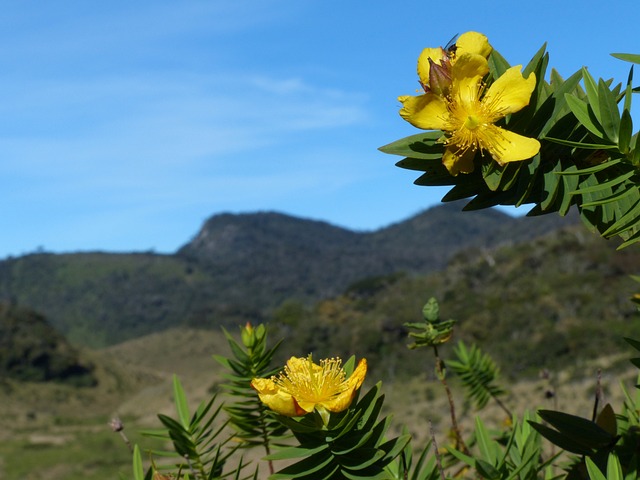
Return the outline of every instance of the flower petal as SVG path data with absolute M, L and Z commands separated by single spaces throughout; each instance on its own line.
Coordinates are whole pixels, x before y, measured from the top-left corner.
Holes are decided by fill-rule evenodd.
M 445 99 L 438 95 L 431 93 L 418 96 L 402 96 L 397 99 L 402 102 L 403 106 L 399 113 L 402 118 L 416 127 L 427 130 L 444 130 L 448 124 L 449 113 Z
M 367 364 L 366 359 L 361 359 L 354 371 L 347 381 L 349 386 L 341 393 L 332 399 L 321 404 L 329 411 L 334 412 L 340 412 L 348 408 L 352 402 L 358 390 L 364 381 L 367 371 Z
M 488 39 L 485 35 L 474 31 L 470 31 L 459 36 L 455 43 L 456 47 L 456 55 L 460 55 L 468 53 L 478 54 L 486 58 L 492 52 L 492 46 L 489 44 Z
M 272 379 L 258 378 L 254 378 L 251 382 L 251 386 L 257 391 L 260 399 L 268 408 L 282 415 L 289 416 L 296 416 L 306 413 L 300 411 L 291 395 L 279 388 Z
M 540 149 L 540 144 L 538 140 L 520 135 L 493 125 L 486 128 L 483 134 L 483 143 L 495 161 L 502 165 L 509 162 L 526 160 L 536 155 Z
M 536 84 L 536 79 L 535 74 L 531 73 L 525 80 L 521 72 L 521 66 L 516 66 L 510 68 L 491 85 L 483 98 L 482 103 L 496 116 L 492 117 L 497 120 L 508 114 L 516 112 L 520 110 L 529 104 L 530 98 Z
M 463 152 L 455 149 L 455 147 L 450 147 L 446 149 L 442 159 L 442 162 L 452 176 L 456 176 L 460 173 L 464 173 L 467 174 L 473 172 L 474 168 L 474 160 L 476 151 L 473 149 L 467 149 Z
M 430 60 L 437 64 L 439 64 L 447 58 L 446 52 L 440 47 L 436 48 L 425 48 L 421 53 L 418 59 L 417 68 L 417 72 L 422 85 L 428 85 L 430 77 Z
M 483 77 L 489 72 L 489 68 L 487 60 L 483 56 L 475 54 L 467 54 L 459 56 L 452 68 L 452 93 L 453 101 L 458 102 L 466 106 L 471 105 L 478 101 L 480 91 L 479 87 Z

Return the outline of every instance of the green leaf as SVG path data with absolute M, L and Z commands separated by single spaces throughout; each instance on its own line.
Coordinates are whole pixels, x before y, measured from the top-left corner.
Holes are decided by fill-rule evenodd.
M 607 465 L 607 480 L 623 480 L 623 475 L 621 466 L 618 458 L 616 454 L 612 452 L 609 455 Z
M 582 72 L 582 76 L 584 81 L 585 89 L 587 96 L 588 102 L 592 109 L 594 113 L 597 120 L 600 121 L 601 117 L 600 112 L 600 103 L 598 95 L 599 93 L 598 89 L 598 85 L 595 80 L 591 75 L 586 67 L 583 67 Z
M 174 399 L 176 406 L 178 417 L 183 427 L 188 430 L 190 426 L 190 415 L 188 406 L 184 390 L 177 375 L 173 374 L 173 387 Z
M 619 139 L 618 144 L 620 152 L 624 154 L 628 153 L 630 148 L 631 140 L 633 133 L 633 121 L 629 110 L 624 109 L 620 120 L 619 135 L 618 134 Z
M 623 160 L 620 159 L 614 159 L 591 167 L 582 169 L 572 168 L 567 168 L 559 174 L 566 176 L 575 175 L 586 175 L 599 172 L 618 164 Z
M 633 63 L 640 64 L 640 55 L 638 54 L 616 53 L 612 53 L 611 56 L 621 60 Z
M 580 442 L 588 448 L 599 448 L 610 445 L 614 441 L 614 437 L 595 423 L 589 420 L 573 415 L 558 411 L 544 410 L 540 410 L 538 413 L 542 419 L 546 421 L 560 432 L 575 441 Z
M 640 351 L 640 341 L 627 337 L 623 337 L 624 340 L 628 343 L 634 348 L 639 351 Z
M 320 476 L 319 472 L 328 467 L 333 472 L 337 471 L 340 465 L 333 466 L 334 458 L 328 450 L 326 450 L 311 456 L 284 468 L 275 474 L 269 477 L 272 480 L 294 478 L 298 479 L 306 476 L 319 475 L 316 477 L 310 477 L 313 478 L 332 478 Z
M 570 146 L 583 149 L 596 150 L 617 150 L 617 145 L 605 144 L 597 144 L 578 142 L 557 138 L 549 137 L 545 137 L 545 141 L 546 140 L 563 145 Z M 599 138 L 599 140 L 604 140 Z
M 577 442 L 553 429 L 543 424 L 529 420 L 529 424 L 545 438 L 555 445 L 567 451 L 580 455 L 591 455 L 594 451 L 581 443 Z
M 312 456 L 329 448 L 329 444 L 323 444 L 314 448 L 296 447 L 290 447 L 284 448 L 274 453 L 268 455 L 264 458 L 267 460 L 282 460 L 293 459 Z
M 589 178 L 584 182 L 587 186 L 579 188 L 580 189 L 570 192 L 574 195 L 584 195 L 584 194 L 597 192 L 609 189 L 624 182 L 630 178 L 635 175 L 636 172 L 632 170 L 624 174 L 605 182 L 600 182 L 597 178 L 593 177 L 593 179 Z
M 419 171 L 427 171 L 431 169 L 436 168 L 441 165 L 441 155 L 437 157 L 436 156 L 436 160 L 430 160 L 422 158 L 414 158 L 408 157 L 404 159 L 397 162 L 395 166 L 405 169 Z
M 134 446 L 133 459 L 133 468 L 134 480 L 144 480 L 145 475 L 144 474 L 144 470 L 142 464 L 142 460 L 140 450 L 137 444 Z
M 385 452 L 383 450 L 376 448 L 360 448 L 360 449 L 353 451 L 348 455 L 341 457 L 340 464 L 347 469 L 353 471 L 362 470 L 372 465 L 377 462 L 385 456 Z
M 499 453 L 494 442 L 489 436 L 488 432 L 481 421 L 480 417 L 476 416 L 475 421 L 475 427 L 476 439 L 482 455 L 485 460 L 492 465 L 496 465 L 498 461 L 498 455 Z
M 441 157 L 444 151 L 444 145 L 436 142 L 444 135 L 441 131 L 428 131 L 403 138 L 378 148 L 384 153 L 414 158 L 432 159 Z
M 556 125 L 562 117 L 567 105 L 565 95 L 574 92 L 578 87 L 583 74 L 581 70 L 576 72 L 564 82 L 555 70 L 551 71 L 551 81 L 555 86 L 553 96 L 546 101 L 553 105 L 553 112 L 549 116 L 545 110 L 543 118 L 547 118 L 545 123 L 539 134 L 538 138 L 544 138 Z
M 607 479 L 598 468 L 591 458 L 587 457 L 586 456 L 585 461 L 587 471 L 591 480 L 614 480 L 612 479 Z
M 600 112 L 600 122 L 608 139 L 612 142 L 617 144 L 620 127 L 620 114 L 615 95 L 611 91 L 603 80 L 599 80 L 598 85 L 598 92 Z
M 581 124 L 588 130 L 599 138 L 602 137 L 604 132 L 602 127 L 595 121 L 590 111 L 589 105 L 572 94 L 565 94 L 565 99 L 571 111 Z
M 485 461 L 481 459 L 475 459 L 475 467 L 479 474 L 484 478 L 491 480 L 498 480 L 500 477 L 500 473 L 492 465 Z
M 504 74 L 510 67 L 510 65 L 507 61 L 497 50 L 493 49 L 488 59 L 489 68 L 492 76 L 496 79 Z

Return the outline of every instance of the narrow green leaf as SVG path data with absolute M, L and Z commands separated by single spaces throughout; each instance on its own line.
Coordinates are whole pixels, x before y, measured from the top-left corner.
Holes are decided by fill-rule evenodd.
M 190 415 L 185 393 L 183 388 L 177 375 L 173 374 L 173 387 L 174 399 L 176 406 L 178 417 L 181 423 L 185 430 L 189 430 L 190 426 Z
M 349 480 L 388 480 L 389 477 L 387 472 L 383 470 L 381 472 L 378 468 L 374 468 L 366 469 L 362 471 L 355 472 L 351 472 L 345 469 L 341 471 L 345 478 Z M 327 477 L 326 480 L 330 480 L 334 477 Z
M 638 54 L 616 53 L 612 53 L 611 56 L 621 60 L 633 63 L 640 64 L 640 55 Z
M 585 89 L 587 95 L 588 103 L 591 107 L 594 113 L 597 120 L 600 121 L 601 117 L 600 112 L 600 103 L 598 95 L 598 85 L 595 80 L 591 75 L 586 67 L 582 67 L 582 77 L 584 81 Z
M 628 196 L 633 195 L 638 193 L 633 190 L 634 189 L 625 189 L 621 189 L 620 191 L 616 192 L 609 196 L 592 202 L 586 203 L 582 203 L 580 207 L 601 206 L 609 203 L 618 202 Z
M 560 120 L 563 116 L 567 105 L 565 95 L 573 92 L 579 87 L 579 83 L 582 78 L 582 70 L 576 72 L 564 82 L 559 74 L 554 70 L 551 71 L 551 82 L 554 88 L 553 98 L 546 100 L 553 105 L 553 112 L 549 116 L 545 110 L 543 117 L 547 119 L 537 138 L 544 138 Z
M 620 245 L 617 248 L 617 250 L 621 250 L 629 246 L 638 242 L 640 242 L 640 230 L 639 230 L 632 234 L 629 238 L 628 238 Z
M 562 189 L 562 178 L 559 174 L 562 169 L 562 165 L 560 161 L 554 163 L 553 169 L 543 173 L 543 177 L 544 191 L 546 195 L 540 202 L 540 206 L 542 210 L 547 210 L 550 206 L 554 204 Z
M 324 450 L 314 455 L 307 457 L 302 460 L 284 468 L 274 475 L 269 478 L 271 479 L 286 478 L 301 478 L 305 476 L 309 476 L 317 473 L 325 468 L 330 466 L 335 460 L 334 458 L 328 450 Z M 315 478 L 322 478 L 321 475 Z
M 581 455 L 589 455 L 593 453 L 593 450 L 579 443 L 551 428 L 550 428 L 543 424 L 529 420 L 529 423 L 539 434 L 555 445 L 567 451 Z
M 620 120 L 619 133 L 619 139 L 618 141 L 619 151 L 624 154 L 628 154 L 629 150 L 633 133 L 633 123 L 631 115 L 628 109 L 624 109 Z
M 588 150 L 617 150 L 617 145 L 605 144 L 595 144 L 579 142 L 550 137 L 545 137 L 545 140 L 564 145 L 569 146 L 575 147 Z M 598 139 L 603 141 L 605 140 L 600 138 Z
M 355 471 L 362 470 L 374 464 L 384 457 L 386 453 L 382 450 L 377 448 L 361 448 L 354 451 L 347 455 L 340 458 L 340 464 L 347 469 L 351 471 Z
M 588 130 L 599 138 L 603 136 L 603 129 L 599 123 L 598 124 L 590 113 L 590 105 L 571 94 L 565 94 L 565 99 L 571 111 L 581 124 Z
M 476 415 L 475 422 L 475 427 L 476 439 L 481 453 L 485 460 L 492 465 L 496 465 L 498 460 L 496 447 L 489 435 L 480 418 Z
M 598 94 L 600 105 L 600 122 L 608 139 L 612 142 L 617 144 L 620 127 L 620 114 L 615 95 L 611 91 L 603 80 L 599 80 L 598 85 Z
M 427 131 L 400 139 L 378 148 L 384 153 L 403 156 L 407 157 L 433 159 L 433 154 L 440 152 L 441 156 L 444 150 L 444 145 L 436 141 L 443 136 L 442 131 Z
M 640 201 L 638 201 L 623 215 L 619 217 L 613 224 L 602 233 L 602 236 L 606 238 L 616 235 L 620 235 L 621 233 L 631 229 L 640 221 Z
M 589 420 L 573 415 L 558 411 L 544 410 L 539 410 L 538 413 L 542 419 L 546 421 L 560 432 L 573 440 L 581 443 L 589 448 L 598 448 L 610 445 L 614 439 L 613 436 L 593 422 Z
M 633 170 L 610 180 L 606 182 L 599 182 L 597 178 L 595 181 L 589 182 L 589 186 L 584 187 L 570 193 L 574 195 L 583 195 L 587 193 L 599 192 L 620 184 L 624 182 L 636 174 Z
M 637 350 L 640 351 L 640 341 L 627 337 L 623 337 L 624 340 Z
M 623 160 L 620 159 L 615 159 L 596 165 L 592 167 L 582 169 L 578 169 L 574 165 L 573 168 L 567 168 L 559 173 L 564 176 L 579 175 L 586 175 L 599 172 L 618 164 Z
M 409 170 L 422 171 L 426 172 L 427 171 L 441 166 L 446 170 L 446 167 L 442 166 L 441 160 L 442 155 L 441 154 L 437 156 L 436 155 L 435 160 L 431 160 L 422 158 L 412 158 L 408 157 L 404 159 L 399 161 L 395 164 L 397 167 Z
M 632 97 L 633 89 L 632 84 L 634 71 L 634 67 L 631 66 L 628 76 L 627 83 L 624 96 L 625 96 L 624 100 L 623 110 L 631 111 Z
M 476 459 L 475 463 L 475 467 L 478 473 L 484 478 L 491 480 L 497 480 L 500 478 L 500 474 L 492 465 L 485 461 L 481 459 Z
M 491 74 L 496 79 L 504 74 L 504 72 L 510 68 L 510 64 L 508 62 L 497 50 L 493 49 L 490 55 L 489 54 L 488 62 Z
M 144 480 L 144 472 L 140 450 L 137 444 L 134 446 L 133 459 L 133 470 L 134 480 Z
M 596 465 L 590 457 L 585 457 L 585 461 L 588 473 L 591 480 L 612 480 L 614 479 L 609 479 L 603 475 Z
M 292 447 L 284 448 L 263 458 L 267 460 L 283 460 L 300 458 L 312 456 L 329 448 L 329 444 L 323 444 L 314 448 Z

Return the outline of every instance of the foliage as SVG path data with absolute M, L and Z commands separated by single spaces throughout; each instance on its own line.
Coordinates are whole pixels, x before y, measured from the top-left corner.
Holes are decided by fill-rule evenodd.
M 397 163 L 398 167 L 425 172 L 414 183 L 425 186 L 452 186 L 442 201 L 456 200 L 473 197 L 464 209 L 475 210 L 498 205 L 534 205 L 528 215 L 539 215 L 552 212 L 566 215 L 572 205 L 576 205 L 585 224 L 605 237 L 620 236 L 626 246 L 640 240 L 640 195 L 636 186 L 640 180 L 637 170 L 640 159 L 640 145 L 632 129 L 631 106 L 633 71 L 631 69 L 625 88 L 602 79 L 596 81 L 585 68 L 564 79 L 553 69 L 550 74 L 550 81 L 546 79 L 549 57 L 544 45 L 523 69 L 524 75 L 535 74 L 536 84 L 528 106 L 504 119 L 502 126 L 525 136 L 536 138 L 541 142 L 541 151 L 528 161 L 500 164 L 484 160 L 484 152 L 476 151 L 477 168 L 470 174 L 452 175 L 441 163 L 443 152 L 442 131 L 432 131 L 412 135 L 380 148 L 383 152 L 407 157 Z M 483 81 L 490 87 L 511 65 L 494 49 L 489 58 L 490 73 Z M 624 60 L 638 62 L 635 56 L 617 55 Z M 622 99 L 623 107 L 621 114 L 617 103 Z
M 6 377 L 24 381 L 44 382 L 49 381 L 62 382 L 78 386 L 94 386 L 97 381 L 93 373 L 94 366 L 82 358 L 79 352 L 68 343 L 65 338 L 52 327 L 43 316 L 29 309 L 8 303 L 0 303 L 0 377 Z
M 277 369 L 271 367 L 273 357 L 281 342 L 276 343 L 272 348 L 267 348 L 267 329 L 263 323 L 254 328 L 250 323 L 241 329 L 242 346 L 225 330 L 224 332 L 234 358 L 228 358 L 219 354 L 213 357 L 229 371 L 225 376 L 226 382 L 221 385 L 232 397 L 225 405 L 224 410 L 228 415 L 230 424 L 236 431 L 236 439 L 242 441 L 241 447 L 263 446 L 267 455 L 271 453 L 271 446 L 279 443 L 280 439 L 286 432 L 286 428 L 272 417 L 250 385 L 252 379 L 258 377 L 267 377 L 277 373 Z M 270 463 L 271 474 L 274 469 Z
M 302 458 L 291 465 L 284 468 L 270 478 L 275 479 L 351 479 L 380 479 L 387 478 L 386 467 L 401 453 L 410 440 L 410 435 L 405 434 L 390 440 L 385 440 L 385 435 L 390 425 L 391 417 L 378 418 L 383 406 L 384 396 L 380 394 L 380 383 L 372 388 L 355 404 L 342 413 L 331 417 L 329 424 L 324 426 L 321 417 L 314 412 L 299 419 L 279 418 L 283 423 L 289 427 L 300 445 L 284 449 L 267 457 L 272 460 L 288 460 Z
M 425 346 L 429 346 L 433 347 L 447 342 L 451 337 L 453 333 L 454 320 L 448 320 L 444 321 L 439 318 L 439 306 L 435 298 L 432 297 L 424 306 L 422 311 L 425 322 L 419 323 L 408 322 L 403 325 L 416 331 L 409 331 L 409 336 L 416 340 L 408 348 L 412 349 Z
M 233 453 L 236 447 L 229 449 L 224 448 L 232 438 L 223 434 L 228 421 L 219 422 L 222 405 L 214 406 L 216 399 L 215 395 L 208 401 L 200 404 L 194 413 L 190 414 L 185 392 L 178 378 L 174 375 L 174 398 L 177 414 L 177 419 L 163 414 L 158 414 L 158 418 L 165 428 L 161 430 L 152 430 L 141 432 L 146 436 L 171 443 L 173 450 L 148 450 L 151 456 L 165 457 L 171 460 L 170 465 L 156 465 L 154 461 L 149 471 L 155 476 L 160 472 L 167 478 L 211 480 L 233 476 L 237 479 L 244 466 L 241 459 L 239 465 L 233 470 L 223 473 L 226 461 Z M 134 454 L 134 479 L 142 480 L 141 474 L 142 470 L 139 449 Z M 151 473 L 147 473 L 144 478 L 150 478 Z M 222 440 L 217 439 L 222 436 Z
M 465 388 L 469 398 L 475 402 L 477 408 L 481 409 L 485 407 L 491 398 L 498 402 L 506 411 L 510 417 L 510 412 L 504 406 L 499 398 L 504 396 L 505 392 L 495 381 L 499 375 L 499 369 L 495 363 L 488 354 L 484 353 L 474 344 L 469 349 L 463 342 L 459 342 L 455 350 L 457 359 L 446 362 L 447 367 L 451 370 L 459 377 Z

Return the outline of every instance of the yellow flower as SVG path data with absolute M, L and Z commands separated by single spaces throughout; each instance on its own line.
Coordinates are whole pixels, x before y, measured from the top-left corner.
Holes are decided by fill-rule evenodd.
M 537 155 L 541 144 L 535 139 L 522 136 L 499 127 L 495 123 L 507 115 L 518 111 L 527 106 L 536 83 L 535 74 L 531 74 L 525 79 L 521 72 L 521 66 L 511 67 L 486 90 L 482 80 L 489 71 L 488 62 L 483 55 L 476 53 L 465 53 L 457 56 L 456 60 L 451 69 L 451 87 L 447 96 L 441 96 L 430 92 L 420 96 L 404 96 L 399 98 L 403 105 L 399 115 L 416 127 L 427 130 L 441 130 L 445 133 L 444 142 L 447 146 L 443 158 L 443 163 L 452 175 L 460 173 L 470 173 L 474 168 L 474 158 L 477 151 L 488 152 L 501 166 L 509 162 L 525 160 Z
M 348 408 L 365 378 L 367 369 L 366 359 L 361 359 L 351 376 L 346 379 L 346 373 L 339 358 L 334 358 L 321 360 L 319 364 L 314 363 L 310 354 L 307 358 L 290 357 L 282 373 L 267 379 L 263 378 L 254 378 L 250 384 L 258 393 L 261 401 L 272 410 L 282 415 L 289 416 L 302 416 L 315 410 L 322 416 L 324 423 L 328 424 L 329 412 L 339 412 Z
M 492 46 L 490 45 L 486 36 L 478 32 L 470 31 L 459 36 L 455 43 L 455 55 L 460 56 L 469 53 L 474 54 L 478 54 L 486 58 L 489 56 L 492 50 Z
M 470 31 L 460 35 L 453 46 L 446 50 L 442 47 L 434 48 L 425 48 L 422 52 L 418 59 L 417 72 L 422 86 L 425 92 L 431 92 L 441 95 L 447 95 L 451 83 L 451 70 L 452 66 L 455 62 L 456 58 L 467 53 L 477 54 L 486 58 L 491 53 L 492 48 L 488 41 L 487 37 L 477 32 Z

